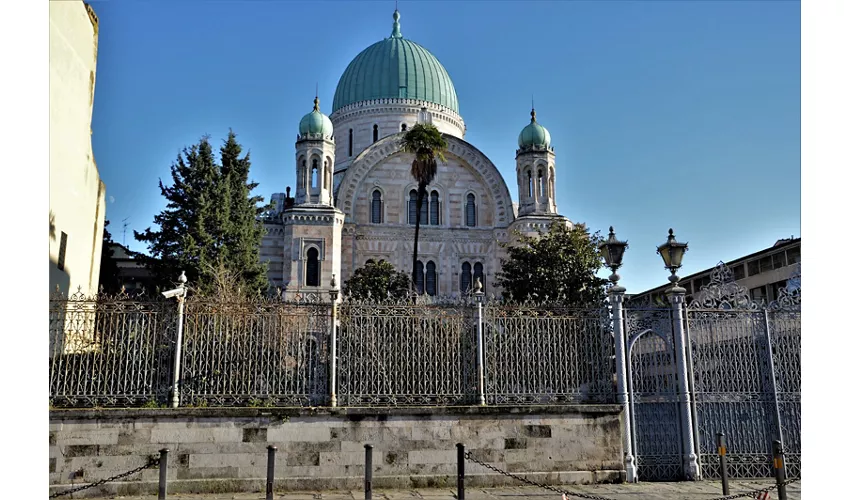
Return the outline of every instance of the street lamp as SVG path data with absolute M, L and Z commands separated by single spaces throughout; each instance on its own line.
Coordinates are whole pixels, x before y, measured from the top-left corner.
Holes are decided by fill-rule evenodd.
M 333 274 L 331 280 L 330 285 L 331 289 L 329 291 L 330 298 L 332 302 L 336 301 L 339 295 L 339 290 L 336 283 L 335 274 Z
M 612 274 L 609 279 L 615 287 L 620 278 L 616 271 L 622 266 L 623 255 L 628 245 L 627 241 L 621 241 L 617 239 L 612 225 L 609 229 L 608 239 L 599 245 L 599 247 L 605 262 L 605 266 L 612 270 Z
M 474 288 L 473 296 L 478 308 L 477 321 L 477 344 L 476 348 L 478 388 L 478 405 L 483 406 L 487 403 L 484 394 L 484 369 L 483 352 L 484 348 L 483 335 L 483 313 L 482 308 L 484 297 L 483 287 L 480 278 L 476 278 L 474 284 Z
M 680 278 L 675 274 L 682 265 L 683 254 L 688 250 L 688 243 L 680 243 L 676 241 L 673 229 L 670 227 L 667 242 L 657 247 L 657 253 L 661 255 L 666 268 L 671 272 L 671 276 L 667 279 L 677 288 Z

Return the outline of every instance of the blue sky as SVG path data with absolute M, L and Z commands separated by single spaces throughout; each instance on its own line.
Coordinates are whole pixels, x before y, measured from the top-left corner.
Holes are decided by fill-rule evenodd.
M 502 172 L 515 200 L 517 188 L 512 182 L 517 134 L 527 123 L 533 94 L 539 122 L 549 129 L 557 155 L 557 200 L 560 213 L 604 232 L 611 223 L 630 245 L 621 274 L 630 293 L 663 284 L 667 274 L 654 250 L 671 226 L 690 247 L 682 273 L 688 274 L 772 245 L 776 239 L 800 234 L 800 3 L 791 1 L 583 2 L 401 1 L 402 34 L 429 49 L 447 69 L 454 82 L 469 141 L 489 156 Z M 201 1 L 147 2 L 126 0 L 92 2 L 101 22 L 92 138 L 96 160 L 107 189 L 107 215 L 115 240 L 122 241 L 122 220 L 129 217 L 126 244 L 136 251 L 145 247 L 132 239 L 132 229 L 143 230 L 165 205 L 157 187 L 158 178 L 170 183 L 169 167 L 180 149 L 209 133 L 218 144 L 232 127 L 253 157 L 252 175 L 264 197 L 294 183 L 294 140 L 299 119 L 310 110 L 317 82 L 324 109 L 329 112 L 337 80 L 356 53 L 391 33 L 394 2 Z

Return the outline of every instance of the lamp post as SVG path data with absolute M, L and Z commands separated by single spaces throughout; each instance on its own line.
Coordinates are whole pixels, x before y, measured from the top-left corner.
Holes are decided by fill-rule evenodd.
M 331 301 L 330 347 L 330 375 L 329 384 L 330 406 L 337 407 L 336 381 L 337 373 L 337 315 L 338 317 L 337 303 L 339 292 L 334 274 L 332 276 L 330 284 L 331 288 L 328 293 Z
M 176 288 L 163 292 L 162 295 L 166 298 L 176 298 L 178 305 L 177 332 L 175 343 L 173 371 L 173 378 L 171 408 L 178 408 L 180 400 L 180 383 L 182 338 L 183 330 L 184 301 L 187 291 L 186 284 L 188 280 L 183 270 L 178 278 L 178 284 Z
M 617 240 L 613 227 L 609 227 L 609 238 L 598 246 L 605 262 L 605 266 L 613 271 L 609 279 L 613 286 L 607 290 L 612 309 L 616 364 L 617 402 L 623 406 L 624 426 L 623 440 L 624 460 L 627 482 L 637 482 L 637 471 L 632 449 L 631 434 L 631 420 L 626 371 L 626 355 L 623 307 L 623 302 L 626 289 L 618 284 L 620 277 L 616 272 L 622 265 L 622 261 L 628 242 Z
M 665 243 L 657 247 L 657 253 L 661 255 L 665 266 L 671 274 L 667 279 L 674 285 L 666 291 L 667 298 L 672 306 L 675 355 L 678 374 L 679 396 L 683 450 L 683 464 L 686 477 L 691 480 L 696 480 L 700 478 L 700 472 L 695 449 L 693 418 L 688 382 L 687 353 L 688 342 L 686 338 L 683 309 L 686 290 L 678 284 L 680 278 L 676 273 L 681 266 L 683 257 L 688 248 L 688 244 L 677 242 L 672 227 L 668 233 L 668 238 Z
M 484 296 L 483 287 L 480 278 L 476 278 L 474 285 L 474 299 L 477 304 L 477 366 L 478 388 L 478 404 L 482 406 L 486 404 L 484 393 L 484 367 L 483 352 L 484 348 L 483 341 L 483 322 L 482 313 Z

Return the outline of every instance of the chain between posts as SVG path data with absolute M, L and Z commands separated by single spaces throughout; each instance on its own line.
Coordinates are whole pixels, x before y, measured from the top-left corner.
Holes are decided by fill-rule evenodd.
M 561 494 L 566 495 L 593 500 L 614 500 L 614 499 L 607 497 L 579 493 L 560 489 L 547 485 L 542 484 L 531 480 L 505 471 L 486 463 L 473 458 L 469 452 L 465 452 L 465 457 L 469 460 L 495 472 L 512 478 L 530 485 L 534 486 Z
M 135 474 L 141 471 L 159 465 L 160 459 L 158 458 L 151 459 L 143 465 L 123 473 L 88 484 L 78 487 L 55 493 L 49 496 L 49 499 L 72 494 L 87 489 L 91 488 Z
M 486 468 L 503 475 L 527 484 L 565 495 L 592 500 L 615 500 L 611 498 L 589 494 L 585 494 L 557 488 L 552 486 L 542 484 L 518 475 L 507 472 L 487 463 L 477 460 L 469 452 L 465 452 L 465 458 Z M 768 487 L 756 490 L 752 490 L 738 494 L 712 498 L 711 500 L 731 500 L 741 498 L 755 498 L 759 493 L 768 492 L 777 489 L 779 485 L 775 484 Z M 791 484 L 800 480 L 800 478 L 794 478 L 783 481 L 783 485 Z
M 716 497 L 709 500 L 729 500 L 741 498 L 757 498 L 757 494 L 776 490 L 779 486 L 779 484 L 775 484 L 768 487 L 756 490 L 752 490 L 745 492 L 737 494 L 724 496 L 720 497 Z M 800 480 L 800 478 L 795 478 L 791 479 L 787 479 L 780 484 L 787 485 L 796 482 Z

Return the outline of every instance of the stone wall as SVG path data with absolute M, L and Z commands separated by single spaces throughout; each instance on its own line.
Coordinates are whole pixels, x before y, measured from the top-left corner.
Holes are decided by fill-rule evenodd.
M 616 405 L 586 405 L 582 406 L 419 408 L 223 409 L 101 410 L 55 410 L 50 413 L 49 470 L 51 493 L 108 477 L 141 465 L 164 448 L 170 449 L 168 466 L 169 492 L 197 492 L 264 491 L 268 445 L 277 446 L 276 487 L 282 490 L 352 489 L 361 492 L 363 485 L 365 443 L 373 446 L 374 488 L 449 487 L 456 483 L 456 443 L 463 443 L 474 456 L 493 465 L 550 484 L 608 482 L 622 480 L 621 409 Z M 154 494 L 157 486 L 158 469 L 151 468 L 124 480 L 83 491 L 75 496 Z M 512 485 L 516 482 L 467 461 L 467 485 L 474 486 Z

